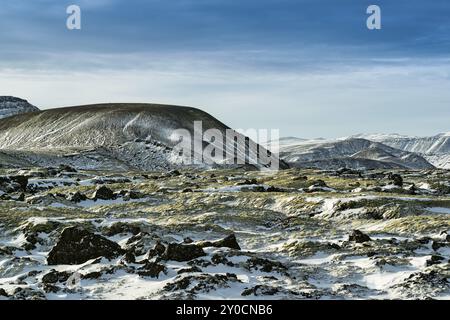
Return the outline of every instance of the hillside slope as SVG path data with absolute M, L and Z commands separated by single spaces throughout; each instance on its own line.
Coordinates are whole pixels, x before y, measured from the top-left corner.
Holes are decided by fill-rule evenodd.
M 19 115 L 0 120 L 0 148 L 33 163 L 42 164 L 53 164 L 59 161 L 79 167 L 95 168 L 106 164 L 110 167 L 149 169 L 169 169 L 174 166 L 182 165 L 184 158 L 180 157 L 173 149 L 181 140 L 180 135 L 174 135 L 175 130 L 184 129 L 193 140 L 202 147 L 213 146 L 217 148 L 217 152 L 223 152 L 222 145 L 215 141 L 204 141 L 201 135 L 206 129 L 216 129 L 222 133 L 225 140 L 227 126 L 207 113 L 195 108 L 152 104 L 98 104 L 94 105 L 60 108 Z M 257 154 L 251 153 L 246 155 L 244 144 L 248 143 L 242 135 L 237 135 L 242 143 L 236 147 L 238 156 L 250 163 L 257 162 Z M 199 149 L 192 148 L 191 156 L 200 164 L 202 155 Z M 203 127 L 195 134 L 194 121 L 201 121 Z M 226 141 L 226 147 L 235 148 L 235 140 Z

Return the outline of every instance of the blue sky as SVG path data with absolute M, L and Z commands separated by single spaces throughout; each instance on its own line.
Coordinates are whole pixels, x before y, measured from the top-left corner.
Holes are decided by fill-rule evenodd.
M 282 135 L 292 135 L 309 138 L 342 136 L 364 132 L 392 132 L 415 135 L 428 135 L 450 130 L 450 3 L 446 0 L 338 0 L 94 0 L 72 1 L 50 0 L 2 0 L 0 10 L 0 95 L 14 95 L 22 97 L 43 108 L 102 102 L 156 102 L 200 107 L 234 128 L 279 128 Z M 70 31 L 66 29 L 66 6 L 77 3 L 82 9 L 82 30 Z M 366 28 L 366 8 L 372 4 L 380 5 L 382 12 L 382 30 L 370 31 Z

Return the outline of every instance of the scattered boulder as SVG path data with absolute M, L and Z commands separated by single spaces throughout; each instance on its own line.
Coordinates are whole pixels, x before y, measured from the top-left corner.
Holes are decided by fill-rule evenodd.
M 0 288 L 0 296 L 7 297 L 9 296 L 6 291 L 2 288 Z
M 165 253 L 166 249 L 166 247 L 159 241 L 157 241 L 153 249 L 155 253 L 159 256 L 161 256 Z
M 244 267 L 248 270 L 257 269 L 255 270 L 260 270 L 264 272 L 271 272 L 275 271 L 280 273 L 284 273 L 287 271 L 287 267 L 285 266 L 280 262 L 262 258 L 254 257 L 250 258 L 246 262 Z
M 140 233 L 141 229 L 138 225 L 130 223 L 118 222 L 117 222 L 108 227 L 107 227 L 103 230 L 103 234 L 107 236 L 113 236 L 118 234 L 129 233 L 136 235 Z
M 398 174 L 394 174 L 390 173 L 388 176 L 388 179 L 393 182 L 394 185 L 400 187 L 404 186 L 403 185 L 403 178 Z
M 65 264 L 72 265 L 81 264 L 89 260 L 100 257 L 104 257 L 108 259 L 112 259 L 116 258 L 122 254 L 124 254 L 124 250 L 116 243 L 105 238 L 78 227 L 70 227 L 65 229 L 64 229 L 57 244 L 53 247 L 48 256 L 47 261 L 48 265 L 54 265 Z
M 29 177 L 24 175 L 15 175 L 11 176 L 0 176 L 0 190 L 6 193 L 23 192 L 25 192 L 27 188 L 28 182 Z
M 174 176 L 179 176 L 181 175 L 180 171 L 176 170 L 173 170 L 167 173 L 169 174 L 167 175 L 171 176 L 176 177 Z
M 349 241 L 358 243 L 362 243 L 366 242 L 371 241 L 371 239 L 370 237 L 359 230 L 353 230 L 351 234 L 349 236 Z
M 431 258 L 426 261 L 426 265 L 429 266 L 442 263 L 445 259 L 444 257 L 437 255 L 432 255 Z
M 18 287 L 14 290 L 12 298 L 14 300 L 46 300 L 45 294 L 42 292 L 28 287 L 24 288 L 22 287 Z
M 102 273 L 97 271 L 92 271 L 94 272 L 90 272 L 86 274 L 81 275 L 81 279 L 88 280 L 97 279 L 101 277 L 102 275 Z
M 20 175 L 16 175 L 14 176 L 9 176 L 9 178 L 10 180 L 19 184 L 22 191 L 26 191 L 28 183 L 29 176 Z
M 51 271 L 46 274 L 42 277 L 42 282 L 46 284 L 54 284 L 58 282 L 65 282 L 69 279 L 72 274 L 69 272 L 63 271 L 65 272 L 59 272 L 53 269 Z
M 239 182 L 238 181 L 235 185 L 237 186 L 248 185 L 254 185 L 258 184 L 258 181 L 255 179 L 246 179 L 246 180 Z
M 152 278 L 159 278 L 159 274 L 162 272 L 166 272 L 166 267 L 156 262 L 151 262 L 147 260 L 145 264 L 140 268 L 138 270 L 137 274 L 144 277 L 148 276 Z
M 246 288 L 243 292 L 242 290 L 241 296 L 248 296 L 252 295 L 257 296 L 272 296 L 278 294 L 282 294 L 299 295 L 296 292 L 282 288 L 265 285 L 257 285 L 251 288 Z
M 77 192 L 69 194 L 66 198 L 67 200 L 75 203 L 79 203 L 79 202 L 87 200 L 87 199 L 86 195 L 83 194 L 77 191 Z
M 72 173 L 76 173 L 77 171 L 76 169 L 68 165 L 62 164 L 59 166 L 59 170 L 62 172 Z
M 184 244 L 170 243 L 167 247 L 162 257 L 163 260 L 171 260 L 180 262 L 189 261 L 206 255 L 201 246 L 196 245 L 192 244 Z
M 238 243 L 235 234 L 230 234 L 230 235 L 226 237 L 223 239 L 215 241 L 208 241 L 200 242 L 198 245 L 203 248 L 210 247 L 218 247 L 216 248 L 224 247 L 238 250 L 242 250 Z
M 114 194 L 112 190 L 105 186 L 102 186 L 97 188 L 93 195 L 93 199 L 96 200 L 110 200 L 114 199 Z
M 444 242 L 436 241 L 432 241 L 432 249 L 435 251 L 439 250 L 440 248 L 448 246 L 448 243 Z
M 178 275 L 186 273 L 197 273 L 202 272 L 202 269 L 197 266 L 193 266 L 193 267 L 181 269 L 177 271 L 177 273 Z

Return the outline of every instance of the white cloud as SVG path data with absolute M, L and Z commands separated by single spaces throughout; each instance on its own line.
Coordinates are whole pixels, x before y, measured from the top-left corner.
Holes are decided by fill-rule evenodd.
M 269 128 L 281 129 L 281 135 L 295 135 L 305 137 L 332 136 L 343 136 L 361 132 L 395 132 L 407 134 L 430 134 L 449 130 L 448 125 L 450 98 L 450 64 L 446 60 L 433 63 L 412 61 L 386 65 L 339 67 L 317 70 L 286 70 L 281 72 L 269 69 L 263 70 L 238 64 L 234 65 L 203 59 L 164 57 L 154 57 L 146 62 L 143 69 L 131 68 L 135 58 L 104 56 L 105 66 L 122 66 L 118 68 L 95 68 L 95 60 L 102 57 L 91 57 L 92 68 L 68 69 L 0 69 L 0 94 L 13 95 L 25 98 L 39 106 L 52 107 L 107 102 L 152 102 L 200 107 L 235 128 Z M 90 65 L 84 61 L 82 65 Z

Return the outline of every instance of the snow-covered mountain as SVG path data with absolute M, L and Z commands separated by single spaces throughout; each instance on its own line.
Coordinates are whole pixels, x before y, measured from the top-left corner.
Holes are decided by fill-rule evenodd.
M 18 98 L 10 96 L 0 96 L 0 119 L 4 118 L 23 113 L 34 112 L 39 111 L 38 108 L 32 105 L 25 100 Z
M 205 141 L 202 136 L 204 130 L 217 129 L 226 137 L 227 126 L 207 113 L 195 108 L 152 104 L 99 104 L 46 110 L 38 112 L 16 115 L 0 121 L 0 149 L 11 156 L 21 158 L 29 162 L 41 165 L 51 165 L 68 164 L 80 168 L 144 169 L 149 170 L 169 169 L 186 164 L 174 148 L 179 146 L 180 138 L 173 135 L 175 130 L 184 129 L 186 136 L 195 140 L 185 146 L 200 145 L 200 149 L 192 148 L 191 155 L 200 165 L 203 148 L 207 146 L 215 147 L 217 152 L 223 152 L 222 145 L 215 141 Z M 238 157 L 251 164 L 259 160 L 256 152 L 247 154 L 245 150 L 250 141 L 236 132 L 238 143 L 234 139 L 225 141 L 229 151 L 236 147 Z M 201 133 L 194 125 L 195 121 L 202 121 Z
M 431 163 L 437 167 L 450 169 L 450 132 L 442 133 L 434 136 L 426 137 L 412 137 L 393 134 L 386 135 L 382 134 L 359 135 L 351 137 L 361 137 L 368 140 L 379 142 L 397 149 L 415 153 L 421 155 Z
M 421 156 L 414 153 L 397 149 L 378 142 L 355 138 L 347 138 L 349 139 L 301 141 L 295 145 L 285 145 L 280 147 L 280 155 L 282 159 L 292 166 L 301 167 L 315 167 L 325 169 L 334 169 L 344 167 L 362 169 L 394 168 L 411 169 L 425 169 L 434 167 L 428 161 Z

